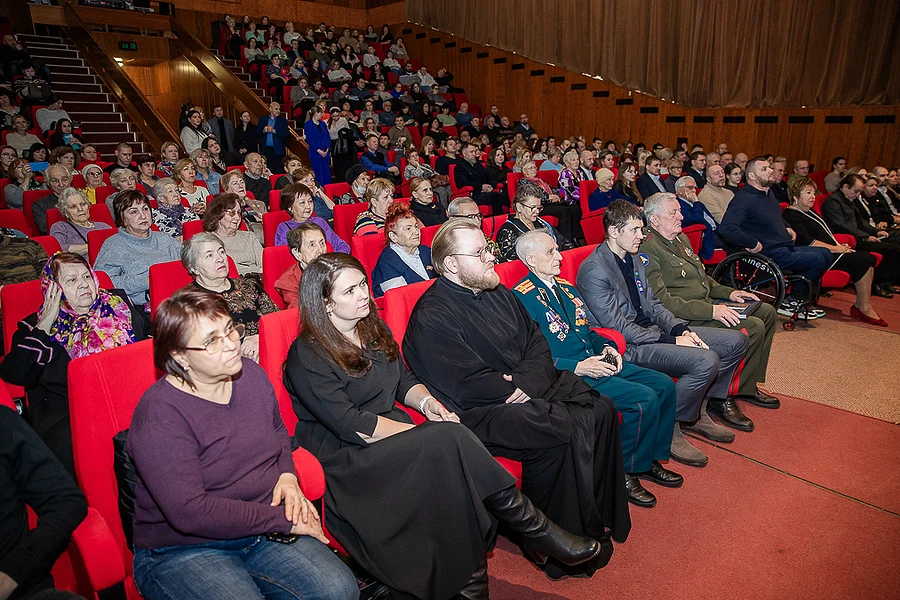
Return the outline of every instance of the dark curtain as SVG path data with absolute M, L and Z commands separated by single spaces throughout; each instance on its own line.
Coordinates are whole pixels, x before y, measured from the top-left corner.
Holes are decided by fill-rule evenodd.
M 487 0 L 455 0 L 450 3 L 427 0 L 407 0 L 407 20 L 484 44 L 515 52 L 534 60 L 602 78 L 612 83 L 692 107 L 751 107 L 867 105 L 899 104 L 900 96 L 900 1 L 891 0 L 762 0 L 753 3 L 722 0 Z

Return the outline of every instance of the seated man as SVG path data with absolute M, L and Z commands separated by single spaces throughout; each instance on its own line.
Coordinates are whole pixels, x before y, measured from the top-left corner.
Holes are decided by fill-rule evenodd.
M 457 165 L 461 162 L 458 156 L 460 145 L 460 139 L 453 137 L 449 137 L 445 143 L 445 154 L 437 158 L 435 162 L 435 169 L 439 175 L 449 175 L 449 169 L 450 165 Z
M 82 598 L 77 595 L 54 590 L 50 568 L 66 547 L 72 533 L 87 515 L 87 505 L 83 495 L 70 475 L 40 438 L 14 410 L 0 405 L 0 508 L 0 598 L 21 598 L 65 600 Z M 38 514 L 38 525 L 29 531 L 26 506 L 30 507 Z
M 706 174 L 707 184 L 697 196 L 699 200 L 706 208 L 715 219 L 716 223 L 720 223 L 727 209 L 728 205 L 734 197 L 734 193 L 726 187 L 726 178 L 724 168 L 720 165 L 712 165 L 707 168 Z M 645 199 L 650 196 L 644 196 Z
M 749 338 L 749 348 L 739 373 L 738 398 L 765 408 L 779 408 L 780 401 L 758 389 L 758 384 L 765 382 L 768 362 L 777 319 L 775 309 L 768 303 L 759 303 L 752 314 L 744 318 L 726 304 L 713 302 L 717 300 L 738 303 L 760 300 L 755 294 L 736 290 L 718 283 L 706 273 L 704 265 L 692 250 L 689 242 L 682 232 L 682 215 L 678 202 L 668 193 L 655 194 L 644 201 L 644 214 L 649 225 L 647 238 L 640 247 L 650 259 L 646 269 L 647 283 L 667 309 L 693 327 L 697 326 L 743 330 Z
M 661 172 L 662 162 L 656 155 L 652 155 L 646 159 L 645 166 L 645 173 L 639 176 L 636 182 L 637 186 L 642 198 L 647 198 L 656 192 L 665 192 L 665 186 L 660 174 Z
M 267 167 L 264 159 L 259 153 L 251 152 L 245 156 L 243 177 L 246 187 L 246 191 L 250 192 L 256 200 L 263 201 L 268 207 L 269 192 L 272 188 L 270 177 L 271 173 Z
M 465 196 L 461 196 L 451 201 L 448 206 L 447 211 L 447 215 L 449 219 L 458 218 L 469 220 L 480 227 L 483 223 L 484 217 L 479 207 L 472 198 Z M 496 263 L 501 263 L 506 261 L 501 252 L 498 244 L 486 233 L 484 233 L 485 243 L 493 255 Z M 497 232 L 492 232 L 495 236 Z
M 360 163 L 367 171 L 374 172 L 377 177 L 381 177 L 389 180 L 397 186 L 401 184 L 400 170 L 398 166 L 388 164 L 385 154 L 379 153 L 379 135 L 374 133 L 369 133 L 366 137 L 366 149 L 360 157 Z
M 752 431 L 754 425 L 727 396 L 733 376 L 748 347 L 747 338 L 742 333 L 702 327 L 692 330 L 685 321 L 677 318 L 663 306 L 647 283 L 645 268 L 649 260 L 643 253 L 634 259 L 643 238 L 641 208 L 624 201 L 617 201 L 609 206 L 603 215 L 606 238 L 582 264 L 577 277 L 577 287 L 588 308 L 590 325 L 614 329 L 623 333 L 627 344 L 625 359 L 677 378 L 676 389 L 677 398 L 674 434 L 670 453 L 673 459 L 691 466 L 704 466 L 709 460 L 702 451 L 690 445 L 682 434 L 682 429 L 690 427 L 717 441 L 732 441 L 733 434 L 712 422 L 707 415 L 713 415 L 725 424 L 746 431 Z M 708 396 L 707 411 L 701 411 L 701 405 Z
M 577 567 L 566 567 L 552 560 L 542 566 L 551 578 L 573 575 L 590 576 L 609 561 L 612 551 L 611 538 L 624 543 L 630 529 L 617 411 L 610 399 L 596 392 L 572 372 L 555 369 L 549 347 L 536 323 L 511 291 L 500 285 L 494 261 L 478 225 L 463 219 L 451 219 L 440 228 L 432 244 L 433 266 L 441 276 L 422 296 L 412 313 L 403 344 L 403 354 L 418 379 L 480 439 L 492 454 L 523 462 L 522 490 L 549 518 L 572 533 L 600 540 L 604 550 L 595 558 Z
M 703 203 L 699 201 L 697 193 L 697 185 L 693 177 L 683 176 L 675 182 L 675 192 L 684 220 L 683 226 L 702 225 L 704 229 L 700 251 L 701 258 L 705 260 L 712 258 L 715 249 L 718 245 L 717 234 L 718 225 L 714 217 Z
M 462 145 L 462 160 L 457 162 L 454 173 L 456 186 L 460 188 L 468 186 L 472 187 L 472 196 L 477 204 L 490 206 L 494 215 L 502 214 L 502 207 L 509 204 L 509 196 L 504 192 L 495 191 L 488 181 L 487 169 L 478 159 L 480 152 L 474 144 L 467 142 Z
M 830 251 L 824 247 L 794 246 L 795 233 L 784 224 L 781 208 L 773 196 L 768 193 L 771 182 L 771 167 L 766 159 L 758 157 L 747 162 L 745 171 L 746 185 L 736 193 L 723 218 L 718 232 L 725 242 L 754 253 L 761 253 L 773 260 L 781 269 L 790 271 L 806 278 L 816 287 L 833 261 Z M 790 316 L 796 313 L 801 304 L 800 298 L 810 297 L 814 293 L 804 281 L 798 281 L 793 284 L 791 292 L 778 309 L 779 314 Z M 800 312 L 800 318 L 821 318 L 825 312 L 813 308 Z
M 641 485 L 639 478 L 667 487 L 680 487 L 684 481 L 681 476 L 663 467 L 659 461 L 668 461 L 673 431 L 676 401 L 675 384 L 667 375 L 624 361 L 612 341 L 589 329 L 584 303 L 574 285 L 559 277 L 562 257 L 553 238 L 536 229 L 521 235 L 516 242 L 517 255 L 531 273 L 512 289 L 540 328 L 549 345 L 554 363 L 558 369 L 572 371 L 597 391 L 611 398 L 622 417 L 620 428 L 629 501 L 636 506 L 650 508 L 656 505 L 656 497 Z

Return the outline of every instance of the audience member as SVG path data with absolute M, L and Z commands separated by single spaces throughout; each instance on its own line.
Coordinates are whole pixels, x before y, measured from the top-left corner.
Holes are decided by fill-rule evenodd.
M 315 174 L 316 181 L 323 185 L 331 183 L 330 157 L 331 139 L 327 124 L 322 122 L 323 112 L 322 107 L 314 106 L 309 112 L 304 127 L 305 138 L 309 148 L 309 158 L 310 164 Z
M 497 215 L 501 214 L 504 206 L 508 201 L 508 195 L 504 192 L 497 191 L 489 182 L 487 171 L 484 165 L 478 161 L 478 149 L 471 143 L 464 143 L 462 147 L 462 160 L 456 162 L 454 175 L 457 188 L 472 187 L 472 197 L 479 205 L 491 207 L 492 214 Z
M 609 169 L 605 167 L 601 167 L 594 175 L 597 182 L 597 189 L 592 192 L 588 199 L 588 208 L 592 212 L 605 208 L 614 201 L 619 200 L 631 201 L 630 199 L 622 195 L 615 187 L 615 174 Z
M 313 191 L 301 183 L 294 183 L 281 190 L 281 205 L 283 209 L 288 211 L 292 218 L 279 224 L 276 230 L 274 241 L 275 246 L 286 244 L 288 232 L 304 223 L 311 222 L 317 224 L 325 234 L 327 242 L 331 244 L 334 252 L 350 253 L 350 246 L 334 232 L 325 219 L 314 215 Z
M 706 185 L 697 196 L 698 200 L 706 207 L 717 223 L 720 223 L 734 195 L 732 191 L 726 187 L 726 180 L 725 169 L 720 165 L 711 165 L 706 172 Z
M 242 205 L 242 199 L 237 193 L 229 192 L 227 187 L 225 192 L 211 197 L 203 217 L 203 227 L 204 231 L 217 234 L 224 244 L 227 253 L 233 260 L 240 276 L 250 273 L 262 273 L 262 246 L 257 236 L 252 232 L 240 229 L 243 220 L 243 216 L 248 215 L 248 207 Z
M 61 165 L 52 165 L 46 169 L 44 176 L 45 181 L 49 186 L 51 193 L 37 200 L 32 206 L 32 215 L 40 235 L 47 235 L 48 231 L 46 214 L 48 210 L 57 206 L 59 197 L 62 191 L 71 186 L 71 177 L 67 169 Z
M 274 101 L 269 104 L 269 112 L 267 118 L 261 118 L 257 125 L 257 131 L 260 152 L 266 159 L 273 173 L 283 173 L 282 164 L 286 152 L 285 143 L 289 134 L 288 126 L 285 117 L 281 116 L 281 103 Z
M 103 222 L 95 222 L 91 220 L 90 209 L 91 205 L 82 191 L 70 187 L 63 190 L 59 197 L 57 208 L 65 220 L 54 223 L 49 230 L 49 235 L 53 236 L 59 243 L 63 251 L 79 254 L 86 258 L 88 253 L 88 243 L 87 238 L 90 231 L 107 229 L 111 226 Z
M 826 175 L 824 180 L 827 193 L 832 194 L 838 190 L 847 168 L 847 161 L 843 156 L 839 156 L 832 159 L 831 172 Z
M 540 230 L 548 234 L 556 243 L 559 250 L 564 250 L 572 247 L 572 242 L 561 235 L 554 227 L 538 216 L 542 210 L 541 198 L 542 190 L 537 186 L 529 182 L 520 182 L 514 198 L 513 208 L 514 212 L 498 230 L 496 238 L 501 253 L 506 260 L 516 260 L 516 241 L 518 237 L 529 231 Z
M 188 201 L 192 209 L 195 213 L 200 214 L 205 210 L 206 200 L 210 193 L 206 186 L 195 185 L 196 177 L 196 168 L 193 162 L 190 158 L 185 158 L 180 160 L 176 164 L 174 171 L 174 178 L 177 183 L 181 197 Z
M 234 125 L 232 121 L 226 117 L 222 105 L 218 105 L 213 108 L 213 118 L 207 121 L 207 125 L 223 150 L 227 152 L 231 151 L 235 148 L 234 141 Z
M 195 179 L 205 183 L 208 194 L 216 194 L 220 192 L 219 185 L 222 175 L 211 167 L 211 157 L 208 149 L 200 148 L 191 153 L 190 157 L 195 169 Z
M 664 183 L 661 177 L 661 170 L 662 162 L 657 156 L 651 155 L 646 160 L 644 164 L 645 172 L 638 177 L 636 183 L 639 192 L 641 196 L 645 200 L 656 193 L 666 191 Z
M 189 110 L 187 117 L 187 122 L 180 135 L 181 141 L 188 155 L 197 149 L 201 147 L 202 141 L 208 137 L 206 133 L 202 128 L 202 117 L 199 111 L 195 110 Z
M 259 151 L 259 136 L 257 132 L 257 125 L 253 123 L 249 111 L 242 111 L 239 116 L 239 122 L 237 123 L 234 136 L 235 150 L 239 155 L 245 155 L 249 153 Z M 211 152 L 211 153 L 215 159 L 215 152 Z
M 372 274 L 372 284 L 374 297 L 381 297 L 390 289 L 438 277 L 431 264 L 431 252 L 429 247 L 420 243 L 421 239 L 420 225 L 416 217 L 408 206 L 401 202 L 393 202 L 387 209 L 384 228 L 387 244 L 379 257 Z
M 266 160 L 259 153 L 253 152 L 245 155 L 243 175 L 243 180 L 247 191 L 252 194 L 254 199 L 268 206 L 268 195 L 272 187 L 270 176 L 272 174 Z M 222 189 L 222 180 L 220 180 L 220 189 Z M 225 189 L 226 192 L 230 190 Z
M 3 191 L 6 204 L 11 208 L 23 209 L 24 193 L 29 191 L 42 190 L 47 189 L 45 184 L 37 180 L 29 162 L 25 159 L 21 159 L 17 158 L 12 161 L 5 175 L 11 181 L 5 187 Z
M 161 178 L 156 181 L 153 187 L 153 194 L 157 202 L 157 207 L 151 210 L 153 222 L 161 232 L 181 242 L 183 235 L 183 224 L 190 221 L 195 221 L 201 218 L 192 208 L 184 206 L 181 193 L 176 182 L 170 178 Z M 204 199 L 203 206 L 205 211 L 206 204 Z
M 121 142 L 115 146 L 114 152 L 115 161 L 104 168 L 104 172 L 111 174 L 115 169 L 128 169 L 137 172 L 138 170 L 137 165 L 132 162 L 133 150 L 131 146 L 126 142 Z M 165 146 L 160 150 L 165 154 Z M 160 161 L 160 167 L 164 163 Z
M 375 178 L 368 184 L 365 195 L 369 208 L 358 215 L 354 228 L 354 235 L 370 235 L 382 232 L 384 226 L 387 208 L 392 201 L 395 188 L 393 183 L 383 178 Z
M 696 180 L 689 176 L 682 176 L 675 182 L 675 195 L 680 206 L 684 226 L 700 225 L 704 227 L 700 252 L 700 258 L 707 260 L 711 259 L 715 250 L 720 244 L 717 237 L 718 224 L 716 220 L 707 208 L 698 198 Z
M 327 252 L 325 234 L 321 227 L 313 222 L 305 222 L 287 233 L 287 244 L 293 258 L 297 261 L 290 267 L 276 280 L 274 287 L 281 297 L 287 309 L 299 308 L 299 284 L 303 272 L 312 261 Z
M 399 185 L 402 181 L 399 167 L 389 163 L 385 155 L 378 151 L 379 145 L 379 136 L 374 134 L 366 134 L 366 148 L 360 158 L 360 163 L 367 171 L 374 172 L 376 176 L 389 180 L 395 185 Z
M 121 193 L 129 191 L 136 190 L 137 180 L 135 172 L 129 169 L 116 169 L 109 176 L 111 184 L 115 188 L 114 192 L 108 195 L 105 202 L 111 214 L 114 214 L 113 204 L 115 200 Z
M 35 144 L 42 144 L 41 139 L 28 131 L 30 126 L 27 118 L 22 115 L 18 115 L 12 119 L 13 130 L 6 135 L 6 144 L 12 147 L 15 151 L 17 157 L 25 157 L 27 151 Z

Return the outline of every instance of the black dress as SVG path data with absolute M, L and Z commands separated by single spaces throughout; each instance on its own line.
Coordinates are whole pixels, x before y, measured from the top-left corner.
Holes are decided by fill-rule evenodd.
M 789 207 L 783 214 L 784 221 L 795 231 L 797 237 L 795 242 L 797 245 L 810 246 L 815 241 L 834 245 L 838 244 L 824 220 L 813 211 L 803 211 Z M 832 253 L 832 258 L 838 260 L 830 269 L 846 272 L 854 283 L 860 280 L 870 268 L 874 268 L 876 260 L 869 252 L 861 251 L 841 254 Z
M 248 123 L 246 129 L 243 128 L 243 123 L 240 123 L 235 126 L 234 139 L 235 147 L 237 151 L 246 150 L 246 153 L 255 152 L 259 152 L 259 142 L 256 124 Z
M 500 228 L 497 233 L 496 240 L 501 253 L 506 260 L 511 261 L 518 259 L 515 248 L 517 239 L 525 233 L 532 231 L 522 221 L 512 215 Z M 571 241 L 567 239 L 551 225 L 542 219 L 538 219 L 534 224 L 535 229 L 543 228 L 557 243 L 557 247 L 560 252 L 573 247 Z
M 294 446 L 302 446 L 320 459 L 325 473 L 324 524 L 331 534 L 363 568 L 394 591 L 394 597 L 445 600 L 453 597 L 467 582 L 492 543 L 497 524 L 481 500 L 515 484 L 515 479 L 492 458 L 476 436 L 464 426 L 450 423 L 428 423 L 368 445 L 357 432 L 372 435 L 379 416 L 403 423 L 413 422 L 404 411 L 395 406 L 418 381 L 399 359 L 389 363 L 381 351 L 366 350 L 372 368 L 360 378 L 350 377 L 317 346 L 298 338 L 290 349 L 284 367 L 284 382 L 299 420 L 294 435 Z

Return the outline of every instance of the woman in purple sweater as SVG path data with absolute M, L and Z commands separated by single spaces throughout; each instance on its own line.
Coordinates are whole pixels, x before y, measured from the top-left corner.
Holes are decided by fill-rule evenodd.
M 234 324 L 224 299 L 208 292 L 186 287 L 160 306 L 155 325 L 155 364 L 167 373 L 143 395 L 134 413 L 127 444 L 140 478 L 135 495 L 134 536 L 134 579 L 146 600 L 279 599 L 291 598 L 341 600 L 359 597 L 356 581 L 349 569 L 328 549 L 317 511 L 301 492 L 291 456 L 291 443 L 279 412 L 273 389 L 262 368 L 240 355 L 243 326 Z
M 274 241 L 276 246 L 281 245 L 287 245 L 287 233 L 301 224 L 307 222 L 313 222 L 320 226 L 325 233 L 326 241 L 331 244 L 334 251 L 349 254 L 350 250 L 349 244 L 338 236 L 331 228 L 326 220 L 313 214 L 314 209 L 313 192 L 310 188 L 300 183 L 292 183 L 282 189 L 280 199 L 282 208 L 290 213 L 291 219 L 281 223 L 277 227 Z

